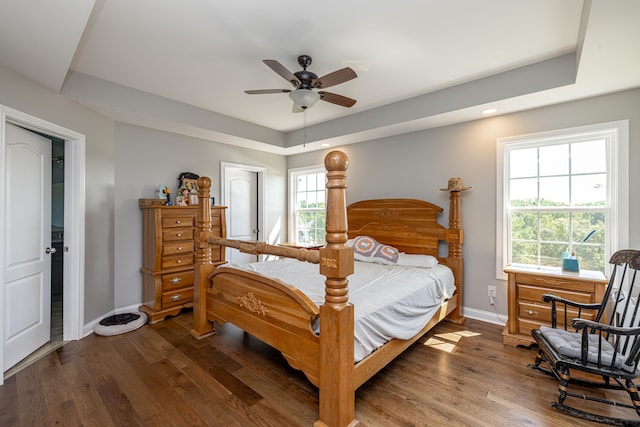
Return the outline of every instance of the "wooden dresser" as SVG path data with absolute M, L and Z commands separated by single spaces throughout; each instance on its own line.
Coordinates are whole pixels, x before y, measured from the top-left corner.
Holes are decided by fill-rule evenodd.
M 602 301 L 608 280 L 601 272 L 581 270 L 580 272 L 567 272 L 551 268 L 547 269 L 507 266 L 504 271 L 508 274 L 508 319 L 503 334 L 503 344 L 512 346 L 523 345 L 528 346 L 534 342 L 530 331 L 542 325 L 551 326 L 551 304 L 542 302 L 542 294 L 551 293 L 575 301 L 583 303 L 598 303 Z M 557 312 L 557 323 L 564 322 L 563 312 Z M 568 318 L 578 317 L 577 311 L 568 311 Z M 584 312 L 583 318 L 592 318 Z
M 169 206 L 156 205 L 152 206 L 141 206 L 143 238 L 142 247 L 142 304 L 139 310 L 148 314 L 150 324 L 160 321 L 169 315 L 176 315 L 184 308 L 193 306 L 194 273 L 194 239 L 197 211 L 197 206 Z M 216 236 L 222 237 L 226 236 L 225 221 L 225 207 L 212 206 L 211 211 L 212 232 Z M 212 247 L 212 262 L 217 265 L 225 263 L 225 251 L 218 247 Z

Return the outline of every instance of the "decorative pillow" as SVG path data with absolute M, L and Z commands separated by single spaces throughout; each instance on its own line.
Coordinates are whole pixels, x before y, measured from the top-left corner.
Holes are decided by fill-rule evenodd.
M 354 258 L 360 261 L 390 265 L 396 264 L 398 259 L 398 250 L 392 246 L 381 244 L 374 239 L 368 236 L 358 236 L 352 241 L 348 241 L 346 244 L 354 248 Z
M 438 259 L 430 255 L 413 254 L 409 254 L 400 252 L 398 256 L 397 265 L 402 266 L 414 267 L 425 268 L 432 268 L 438 264 Z

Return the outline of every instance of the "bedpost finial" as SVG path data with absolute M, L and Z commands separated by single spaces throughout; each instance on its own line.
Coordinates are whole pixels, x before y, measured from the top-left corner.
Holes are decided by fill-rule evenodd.
M 199 188 L 205 188 L 209 189 L 211 186 L 211 180 L 210 178 L 205 176 L 206 177 L 200 177 L 198 180 L 198 184 Z
M 324 164 L 327 171 L 346 171 L 348 166 L 348 159 L 347 155 L 340 151 L 332 151 L 325 156 Z

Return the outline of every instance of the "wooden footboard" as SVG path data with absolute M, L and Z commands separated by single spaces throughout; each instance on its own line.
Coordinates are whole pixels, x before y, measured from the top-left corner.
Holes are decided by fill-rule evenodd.
M 257 273 L 243 271 L 231 268 L 219 267 L 210 277 L 211 286 L 206 293 L 207 304 L 206 309 L 207 320 L 222 323 L 229 321 L 240 328 L 282 352 L 291 366 L 304 372 L 310 381 L 317 386 L 319 385 L 319 338 L 312 330 L 313 322 L 317 320 L 320 312 L 318 306 L 299 290 L 289 285 Z

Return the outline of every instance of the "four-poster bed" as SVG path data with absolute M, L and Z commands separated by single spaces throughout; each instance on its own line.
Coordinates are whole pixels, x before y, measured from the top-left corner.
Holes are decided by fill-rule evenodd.
M 450 191 L 449 228 L 437 223 L 437 216 L 443 209 L 427 202 L 411 199 L 382 199 L 357 202 L 347 207 L 345 200 L 347 156 L 335 150 L 325 157 L 327 179 L 326 246 L 316 250 L 274 246 L 259 242 L 234 241 L 211 236 L 209 199 L 211 180 L 205 177 L 201 178 L 195 242 L 196 250 L 193 336 L 201 338 L 214 333 L 213 322 L 232 323 L 280 351 L 291 366 L 302 371 L 313 384 L 319 387 L 320 405 L 317 426 L 353 426 L 359 424 L 354 416 L 355 390 L 445 317 L 453 321 L 462 322 L 463 261 L 461 249 L 463 234 L 461 224 L 460 191 Z M 348 278 L 354 271 L 354 251 L 346 242 L 358 236 L 368 236 L 378 242 L 395 247 L 403 253 L 434 256 L 452 271 L 455 288 L 435 309 L 435 315 L 410 339 L 392 339 L 354 364 L 354 306 L 350 301 Z M 318 305 L 296 287 L 277 279 L 237 268 L 215 268 L 211 261 L 211 248 L 217 245 L 229 246 L 252 254 L 269 254 L 319 264 L 320 274 L 325 276 L 324 301 Z M 438 257 L 438 242 L 448 243 L 448 257 Z M 320 334 L 313 329 L 320 322 Z

